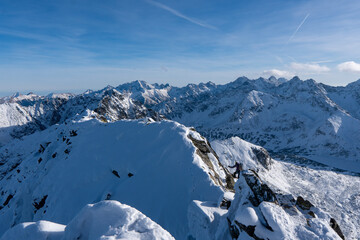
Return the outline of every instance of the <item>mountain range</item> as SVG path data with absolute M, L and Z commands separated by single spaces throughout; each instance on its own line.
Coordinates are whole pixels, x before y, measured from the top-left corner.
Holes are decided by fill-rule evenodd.
M 2 239 L 16 239 L 20 236 L 39 234 L 39 239 L 120 239 L 132 236 L 138 239 L 258 239 L 358 239 L 360 199 L 358 188 L 360 181 L 360 81 L 341 87 L 328 86 L 311 80 L 266 78 L 252 79 L 241 77 L 225 85 L 210 83 L 190 84 L 184 87 L 174 87 L 167 84 L 150 84 L 144 81 L 137 81 L 95 91 L 89 90 L 81 94 L 51 94 L 43 97 L 32 93 L 0 98 L 0 215 Z M 144 224 L 135 226 L 134 219 L 119 222 L 111 217 L 105 221 L 110 226 L 119 226 L 110 231 L 107 226 L 98 227 L 85 220 L 88 215 L 107 219 L 103 213 L 113 211 L 123 215 L 131 210 Z M 234 178 L 229 167 L 236 162 L 242 163 L 243 170 L 238 178 Z

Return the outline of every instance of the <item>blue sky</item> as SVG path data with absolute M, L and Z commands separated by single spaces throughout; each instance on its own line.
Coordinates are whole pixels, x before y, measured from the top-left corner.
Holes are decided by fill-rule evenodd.
M 304 79 L 310 78 L 332 85 L 345 85 L 360 78 L 360 2 L 351 0 L 314 0 L 310 1 L 294 0 L 265 0 L 261 1 L 229 0 L 220 1 L 206 0 L 109 0 L 105 1 L 81 0 L 64 1 L 36 0 L 0 0 L 0 92 L 27 91 L 43 92 L 50 91 L 81 91 L 89 88 L 98 89 L 110 84 L 115 86 L 125 82 L 141 79 L 149 82 L 168 83 L 179 86 L 187 84 L 211 81 L 218 83 L 225 83 L 244 75 L 252 78 L 273 76 L 290 78 L 296 74 Z

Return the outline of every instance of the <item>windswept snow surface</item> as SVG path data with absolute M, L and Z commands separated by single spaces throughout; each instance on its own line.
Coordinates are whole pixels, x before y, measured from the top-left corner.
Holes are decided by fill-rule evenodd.
M 19 224 L 8 230 L 0 239 L 1 240 L 20 240 L 24 239 L 29 240 L 61 240 L 66 226 L 64 225 L 54 223 L 47 221 L 41 220 L 37 222 L 28 222 Z
M 151 240 L 159 239 L 160 240 L 173 240 L 174 238 L 157 224 L 140 212 L 133 208 L 124 204 L 119 203 L 118 201 L 111 200 L 109 201 L 102 201 L 98 203 L 85 206 L 70 222 L 67 226 L 45 221 L 32 222 L 19 224 L 9 230 L 2 236 L 1 240 L 18 240 L 22 239 L 31 240 L 71 240 L 75 239 L 98 240 L 128 239 Z
M 177 123 L 169 121 L 156 122 L 136 121 L 120 121 L 112 123 L 102 123 L 96 120 L 59 125 L 12 142 L 1 149 L 0 157 L 6 160 L 4 165 L 0 166 L 0 189 L 2 193 L 0 197 L 1 206 L 0 215 L 0 235 L 16 223 L 44 220 L 66 224 L 87 204 L 107 199 L 116 200 L 134 207 L 156 222 L 178 239 L 185 239 L 190 232 L 187 211 L 193 200 L 217 202 L 223 194 L 224 188 L 213 181 L 214 169 L 220 177 L 225 175 L 220 168 L 210 169 L 196 152 L 195 148 L 188 135 L 195 139 L 203 140 L 199 134 Z M 217 161 L 213 154 L 208 153 L 210 161 Z
M 212 146 L 217 153 L 224 166 L 231 165 L 236 161 L 242 163 L 245 169 L 251 169 L 255 170 L 262 180 L 277 193 L 290 194 L 296 199 L 299 195 L 310 201 L 316 207 L 330 214 L 339 224 L 344 234 L 346 239 L 360 239 L 360 233 L 359 229 L 360 223 L 360 196 L 359 192 L 360 182 L 360 177 L 356 174 L 349 172 L 339 171 L 326 166 L 320 165 L 315 162 L 307 162 L 290 163 L 276 160 L 272 160 L 271 167 L 267 170 L 258 162 L 253 150 L 255 148 L 260 149 L 260 147 L 247 142 L 237 137 L 224 140 L 211 142 Z M 328 235 L 333 236 L 331 231 L 327 229 L 320 230 L 315 227 L 313 238 L 302 238 L 298 234 L 298 238 L 294 237 L 288 237 L 284 239 L 316 239 L 315 235 L 321 239 L 335 239 L 333 238 L 326 238 L 323 234 L 329 231 Z M 268 214 L 276 214 L 282 211 L 276 206 L 265 203 L 261 208 Z M 289 231 L 299 223 L 292 223 L 291 228 L 287 228 L 286 225 L 290 220 L 283 219 L 279 226 L 283 228 L 283 232 Z M 240 207 L 238 215 L 240 218 L 245 215 L 250 215 L 254 222 L 256 220 L 251 213 L 251 211 Z M 313 219 L 312 226 L 318 226 L 318 220 Z M 294 232 L 295 236 L 301 231 Z M 242 221 L 250 221 L 249 217 L 248 219 Z

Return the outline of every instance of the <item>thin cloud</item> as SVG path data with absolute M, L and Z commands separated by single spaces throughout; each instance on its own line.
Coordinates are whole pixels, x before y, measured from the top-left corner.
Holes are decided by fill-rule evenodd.
M 307 14 L 305 17 L 294 32 L 288 40 L 286 44 L 287 45 L 295 36 L 305 22 L 309 16 L 311 14 Z
M 337 68 L 340 71 L 345 72 L 343 71 L 348 72 L 360 72 L 360 64 L 353 61 L 347 61 L 349 62 L 344 62 L 338 65 Z
M 302 63 L 292 62 L 290 65 L 291 68 L 295 70 L 300 72 L 313 73 L 317 73 L 326 72 L 331 71 L 329 70 L 331 69 L 324 65 L 315 64 L 307 63 Z
M 270 70 L 266 70 L 261 74 L 268 77 L 273 76 L 277 77 L 277 78 L 281 77 L 286 78 L 290 78 L 294 76 L 296 74 L 294 74 L 290 72 L 276 69 L 272 69 Z
M 192 23 L 202 27 L 210 29 L 217 30 L 217 28 L 216 27 L 198 20 L 187 16 L 174 9 L 169 7 L 169 6 L 163 4 L 152 0 L 145 0 L 149 3 L 157 7 L 167 11 L 176 16 L 186 20 Z

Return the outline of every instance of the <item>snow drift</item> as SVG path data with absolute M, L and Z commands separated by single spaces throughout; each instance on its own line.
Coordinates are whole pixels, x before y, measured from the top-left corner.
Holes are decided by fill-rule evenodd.
M 130 239 L 153 240 L 157 239 L 162 240 L 173 240 L 174 238 L 157 224 L 140 212 L 131 207 L 113 200 L 108 201 L 102 201 L 98 203 L 85 206 L 70 222 L 67 226 L 62 225 L 46 221 L 30 222 L 17 225 L 9 230 L 2 236 L 1 240 L 23 239 L 30 240 L 61 240 L 84 239 L 90 240 L 111 239 Z

